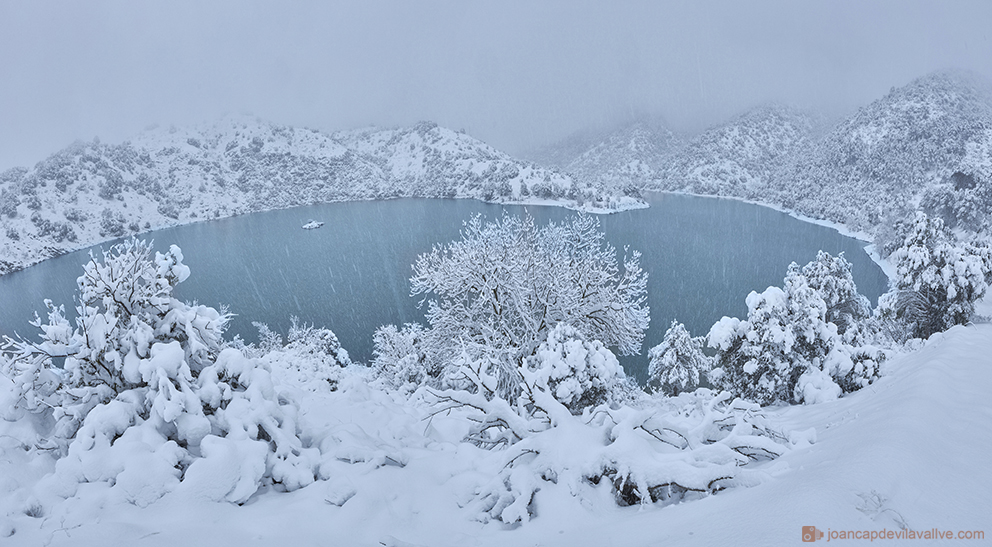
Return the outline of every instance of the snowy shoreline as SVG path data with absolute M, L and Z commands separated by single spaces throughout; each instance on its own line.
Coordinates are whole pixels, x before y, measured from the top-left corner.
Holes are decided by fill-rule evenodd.
M 786 214 L 795 219 L 835 230 L 841 235 L 868 243 L 862 248 L 873 262 L 880 267 L 890 281 L 894 282 L 897 278 L 895 267 L 879 255 L 870 235 L 864 232 L 852 230 L 844 224 L 822 219 L 817 219 L 803 215 L 780 205 L 753 200 L 745 198 L 730 196 L 700 194 L 682 191 L 650 190 L 645 193 L 668 194 L 735 201 L 768 208 Z
M 399 199 L 475 199 L 483 203 L 498 205 L 561 207 L 570 210 L 595 214 L 611 214 L 649 208 L 650 204 L 645 201 L 623 197 L 616 208 L 593 207 L 586 205 L 577 205 L 571 201 L 563 201 L 535 198 L 527 200 L 499 201 L 487 201 L 472 197 L 440 198 L 421 198 L 404 196 L 397 197 L 370 199 L 341 199 L 306 205 L 295 205 L 288 207 L 264 207 L 248 211 L 236 211 L 229 215 L 216 218 L 200 219 L 189 219 L 185 222 L 164 223 L 153 228 L 133 235 L 139 239 L 149 234 L 163 229 L 222 220 L 239 216 L 278 210 L 285 210 L 316 205 L 365 201 L 389 201 Z M 871 242 L 871 237 L 868 233 L 854 231 L 842 224 L 805 216 L 778 205 L 739 197 L 698 194 L 684 191 L 646 190 L 645 194 L 666 194 L 737 201 L 767 208 L 787 214 L 795 219 L 833 229 L 842 235 L 866 242 L 865 252 L 883 271 L 890 280 L 894 280 L 895 272 L 893 266 L 879 256 Z M 62 252 L 30 261 L 12 261 L 14 268 L 0 276 L 24 270 L 52 258 L 84 249 L 96 245 L 121 239 L 120 237 L 90 239 L 68 247 Z M 38 240 L 39 245 L 34 246 L 39 253 L 48 247 Z
M 625 196 L 621 198 L 616 208 L 608 208 L 578 205 L 571 201 L 560 201 L 536 198 L 528 200 L 500 201 L 486 201 L 470 196 L 450 198 L 443 198 L 408 196 L 367 199 L 342 199 L 302 205 L 262 207 L 248 211 L 235 211 L 228 215 L 214 218 L 188 218 L 183 221 L 154 225 L 151 229 L 122 237 L 109 237 L 89 239 L 58 249 L 45 244 L 40 240 L 35 240 L 36 245 L 24 245 L 23 250 L 30 254 L 34 251 L 32 260 L 18 260 L 13 257 L 0 257 L 0 260 L 4 260 L 13 265 L 9 271 L 0 273 L 0 277 L 27 269 L 53 258 L 105 243 L 133 237 L 140 239 L 160 230 L 189 225 L 219 221 L 240 216 L 279 210 L 283 210 L 320 205 L 366 201 L 389 201 L 401 199 L 473 199 L 487 204 L 500 205 L 528 206 L 532 205 L 561 207 L 570 210 L 598 214 L 611 214 L 631 210 L 644 209 L 650 207 L 646 202 Z M 46 250 L 52 252 L 47 256 L 42 256 Z

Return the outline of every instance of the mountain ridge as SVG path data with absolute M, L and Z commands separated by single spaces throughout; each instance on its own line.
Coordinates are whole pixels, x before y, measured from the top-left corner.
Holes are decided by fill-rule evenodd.
M 988 220 L 983 225 L 980 218 L 992 215 L 992 85 L 979 75 L 955 70 L 944 70 L 921 76 L 864 106 L 831 127 L 824 127 L 816 115 L 783 105 L 761 105 L 687 139 L 654 160 L 659 167 L 642 174 L 636 185 L 637 189 L 671 191 L 740 198 L 782 208 L 807 218 L 841 224 L 851 231 L 873 235 L 883 249 L 899 238 L 899 227 L 919 208 L 944 216 L 948 225 L 965 226 L 982 233 L 992 231 Z M 606 136 L 561 163 L 584 161 L 588 180 L 607 178 L 625 165 L 604 152 L 595 157 L 597 149 L 610 149 L 612 136 Z M 965 189 L 960 180 L 970 181 Z
M 11 272 L 53 256 L 107 240 L 165 227 L 271 209 L 340 201 L 412 197 L 435 198 L 471 198 L 500 203 L 543 203 L 601 212 L 644 206 L 636 197 L 617 195 L 591 185 L 581 185 L 561 172 L 516 159 L 465 134 L 426 121 L 409 128 L 381 129 L 375 128 L 327 134 L 316 130 L 277 125 L 247 116 L 228 116 L 218 121 L 181 128 L 154 128 L 122 143 L 77 142 L 39 162 L 32 168 L 15 168 L 0 173 L 0 274 Z

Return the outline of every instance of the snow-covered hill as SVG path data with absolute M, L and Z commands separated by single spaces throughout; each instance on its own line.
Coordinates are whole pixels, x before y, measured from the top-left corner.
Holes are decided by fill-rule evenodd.
M 577 182 L 558 171 L 519 161 L 469 136 L 425 122 L 406 129 L 373 129 L 327 134 L 314 130 L 281 126 L 246 117 L 229 117 L 215 123 L 184 128 L 152 129 L 125 143 L 78 142 L 27 169 L 15 168 L 0 174 L 0 275 L 67 251 L 120 236 L 168 226 L 269 209 L 336 201 L 414 197 L 474 198 L 497 202 L 541 202 L 595 210 L 614 210 L 639 205 L 639 200 Z
M 770 185 L 783 164 L 809 147 L 813 123 L 809 115 L 785 106 L 769 105 L 754 109 L 722 125 L 714 127 L 691 139 L 660 169 L 656 178 L 648 183 L 650 188 L 704 194 L 762 199 L 764 190 Z
M 562 164 L 560 168 L 581 181 L 588 181 L 596 185 L 610 188 L 627 189 L 643 187 L 643 181 L 653 178 L 658 171 L 681 146 L 680 138 L 658 122 L 637 122 L 606 134 L 601 140 L 586 147 L 575 157 Z
M 944 183 L 957 171 L 988 181 L 992 176 L 992 101 L 988 83 L 970 74 L 957 72 L 938 72 L 917 79 L 863 108 L 842 123 L 780 173 L 767 196 L 769 200 L 807 215 L 842 223 L 855 230 L 872 231 L 899 218 L 918 205 L 921 195 L 927 188 Z
M 634 181 L 639 188 L 738 197 L 785 208 L 804 216 L 842 224 L 852 231 L 879 235 L 883 244 L 899 238 L 893 232 L 896 221 L 908 219 L 918 207 L 945 217 L 946 223 L 982 232 L 992 229 L 986 217 L 992 216 L 992 93 L 988 82 L 970 73 L 943 71 L 923 76 L 875 101 L 826 131 L 813 116 L 784 106 L 762 106 L 680 143 L 667 132 L 646 132 L 636 125 L 603 137 L 594 143 L 573 139 L 542 151 L 542 157 L 554 158 L 563 169 L 585 179 Z

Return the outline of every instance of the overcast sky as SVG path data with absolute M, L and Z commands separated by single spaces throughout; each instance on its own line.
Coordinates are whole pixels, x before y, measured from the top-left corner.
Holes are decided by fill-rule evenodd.
M 119 142 L 153 124 L 182 124 L 217 118 L 227 112 L 249 112 L 271 121 L 330 130 L 368 125 L 405 125 L 424 119 L 467 132 L 513 154 L 592 126 L 602 126 L 645 115 L 662 116 L 674 130 L 696 131 L 764 101 L 780 101 L 839 115 L 882 96 L 888 89 L 940 68 L 964 68 L 992 77 L 992 1 L 920 1 L 606 2 L 411 2 L 247 2 L 38 2 L 0 0 L 0 170 L 17 165 L 28 166 L 77 139 Z

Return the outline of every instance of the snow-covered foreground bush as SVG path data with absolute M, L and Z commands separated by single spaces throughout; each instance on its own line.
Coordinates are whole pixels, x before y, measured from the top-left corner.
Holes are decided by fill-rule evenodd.
M 607 440 L 593 438 L 606 427 L 584 425 L 583 417 L 532 436 L 542 450 L 542 461 L 560 461 L 557 483 L 537 476 L 537 457 L 526 453 L 514 465 L 521 476 L 531 475 L 539 488 L 530 499 L 530 521 L 509 526 L 487 514 L 483 497 L 514 453 L 511 448 L 491 450 L 460 442 L 471 423 L 456 411 L 425 420 L 429 407 L 368 386 L 364 367 L 346 367 L 335 392 L 316 381 L 312 389 L 278 388 L 300 402 L 299 425 L 321 450 L 320 480 L 288 494 L 261 488 L 244 506 L 197 500 L 175 490 L 146 508 L 110 498 L 104 484 L 86 485 L 74 497 L 49 506 L 30 498 L 39 476 L 49 472 L 46 455 L 18 448 L 13 440 L 28 435 L 30 423 L 0 420 L 0 544 L 13 546 L 184 545 L 385 545 L 389 546 L 622 545 L 637 547 L 664 545 L 798 545 L 800 526 L 814 525 L 824 530 L 929 530 L 933 527 L 989 531 L 988 491 L 992 488 L 992 475 L 981 472 L 990 449 L 989 423 L 982 412 L 992 380 L 985 358 L 992 350 L 992 324 L 979 324 L 933 337 L 921 351 L 885 362 L 886 374 L 873 386 L 824 405 L 761 408 L 768 429 L 816 430 L 816 443 L 806 445 L 802 435 L 788 435 L 799 444 L 783 443 L 779 459 L 736 467 L 740 481 L 754 486 L 727 489 L 698 501 L 687 502 L 697 493 L 687 491 L 682 503 L 620 507 L 609 476 L 597 485 L 580 479 L 573 491 L 566 478 L 574 476 L 564 465 L 579 459 L 579 448 L 593 446 L 600 452 L 620 453 L 619 447 L 604 449 Z M 702 392 L 654 401 L 641 409 L 675 426 L 698 424 L 713 396 Z M 664 458 L 678 456 L 675 447 L 648 439 Z M 561 441 L 579 437 L 575 448 L 551 442 L 556 434 Z M 635 427 L 620 437 L 638 440 L 644 433 Z M 5 399 L 10 381 L 0 376 L 0 399 Z M 290 365 L 281 358 L 271 360 L 272 369 Z M 728 410 L 733 400 L 716 403 L 717 410 Z M 921 450 L 920 444 L 948 449 Z M 628 418 L 614 411 L 612 421 Z
M 54 452 L 58 459 L 53 473 L 42 481 L 41 493 L 64 497 L 74 496 L 82 483 L 105 483 L 113 496 L 143 506 L 174 489 L 186 489 L 209 499 L 244 502 L 265 483 L 292 490 L 310 483 L 315 479 L 316 449 L 305 445 L 296 423 L 296 407 L 277 393 L 268 367 L 226 346 L 221 336 L 228 316 L 208 307 L 185 304 L 172 297 L 172 289 L 190 275 L 178 246 L 151 258 L 151 245 L 133 240 L 113 246 L 101 259 L 92 258 L 80 279 L 76 326 L 70 326 L 63 309 L 48 302 L 49 323 L 32 322 L 42 330 L 40 342 L 6 339 L 2 358 L 6 375 L 12 379 L 10 419 L 29 420 L 37 426 L 36 447 Z M 65 358 L 61 369 L 52 361 Z
M 763 475 L 746 467 L 752 463 L 778 458 L 792 446 L 785 436 L 771 429 L 755 404 L 705 390 L 661 402 L 611 408 L 603 404 L 575 417 L 549 394 L 543 380 L 531 377 L 535 415 L 529 418 L 508 415 L 506 406 L 499 398 L 488 401 L 461 393 L 444 392 L 437 394 L 444 410 L 478 425 L 505 427 L 517 442 L 492 455 L 502 464 L 498 473 L 484 483 L 472 498 L 471 507 L 483 520 L 498 519 L 505 523 L 524 522 L 541 513 L 533 503 L 536 492 L 551 484 L 564 485 L 573 496 L 592 500 L 605 490 L 620 506 L 655 503 L 669 504 L 703 497 L 732 486 L 757 484 Z
M 844 391 L 855 391 L 873 382 L 879 376 L 879 365 L 886 357 L 885 352 L 862 341 L 867 311 L 853 281 L 850 264 L 842 257 L 833 257 L 821 251 L 816 260 L 801 268 L 793 262 L 781 287 L 770 287 L 761 293 L 753 292 L 747 296 L 748 320 L 725 317 L 713 326 L 708 336 L 708 344 L 717 351 L 711 379 L 716 385 L 746 399 L 765 405 L 778 401 L 809 404 L 835 399 Z
M 499 472 L 476 491 L 471 506 L 483 519 L 494 518 L 508 524 L 528 520 L 539 512 L 532 504 L 535 493 L 548 483 L 564 484 L 576 496 L 591 496 L 593 490 L 606 488 L 619 505 L 657 502 L 672 503 L 704 496 L 734 485 L 755 483 L 758 476 L 743 468 L 751 462 L 778 458 L 790 446 L 785 436 L 770 429 L 756 404 L 732 398 L 731 394 L 702 390 L 676 398 L 650 399 L 626 379 L 614 355 L 597 342 L 585 342 L 574 329 L 559 324 L 521 370 L 520 395 L 512 403 L 499 396 L 497 378 L 487 373 L 487 367 L 480 361 L 462 363 L 461 372 L 474 389 L 429 391 L 436 408 L 432 414 L 458 417 L 469 425 L 464 439 L 482 448 L 496 450 L 495 458 L 502 463 Z

